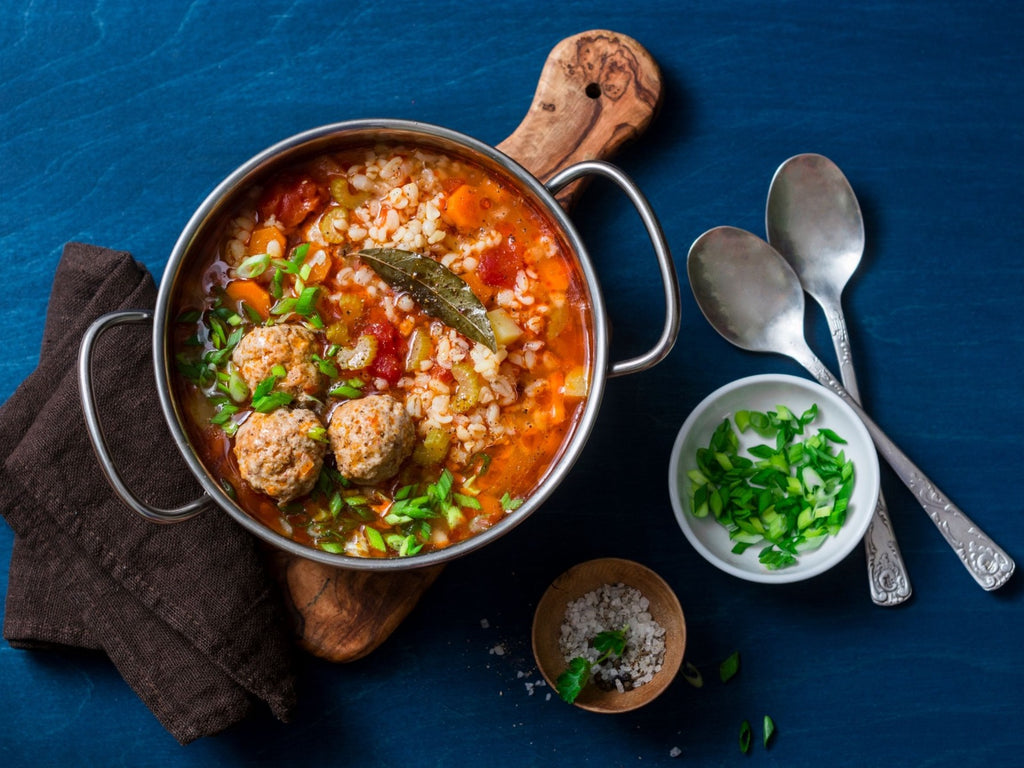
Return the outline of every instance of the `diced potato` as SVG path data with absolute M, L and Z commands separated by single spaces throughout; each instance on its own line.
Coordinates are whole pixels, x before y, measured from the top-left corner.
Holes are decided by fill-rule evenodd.
M 499 308 L 486 313 L 494 332 L 496 343 L 500 346 L 507 346 L 513 343 L 522 336 L 523 331 L 504 308 Z
M 565 329 L 568 323 L 569 315 L 569 307 L 564 303 L 556 303 L 552 305 L 548 315 L 548 319 L 546 331 L 547 340 L 550 341 L 558 337 Z
M 351 337 L 351 333 L 348 323 L 342 321 L 338 321 L 327 326 L 325 330 L 325 335 L 329 343 L 341 346 L 348 344 Z
M 364 304 L 363 300 L 360 296 L 349 293 L 345 293 L 337 297 L 335 304 L 336 310 L 341 319 L 350 323 L 362 316 L 364 309 Z
M 581 366 L 576 366 L 569 370 L 565 377 L 563 393 L 566 397 L 583 398 L 587 396 L 588 390 L 588 378 L 586 369 Z

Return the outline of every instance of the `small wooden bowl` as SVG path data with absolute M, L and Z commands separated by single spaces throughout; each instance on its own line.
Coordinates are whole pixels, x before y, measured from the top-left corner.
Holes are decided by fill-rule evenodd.
M 649 600 L 651 617 L 665 629 L 665 654 L 662 667 L 649 682 L 631 690 L 620 692 L 616 690 L 606 691 L 591 683 L 584 687 L 575 701 L 575 705 L 589 711 L 603 713 L 626 712 L 643 706 L 661 694 L 675 678 L 683 659 L 686 642 L 685 620 L 678 598 L 664 580 L 645 566 L 625 559 L 603 558 L 578 564 L 558 577 L 545 592 L 536 609 L 532 629 L 532 647 L 539 670 L 552 689 L 567 665 L 559 645 L 560 630 L 569 603 L 606 584 L 614 585 L 620 583 L 638 590 Z

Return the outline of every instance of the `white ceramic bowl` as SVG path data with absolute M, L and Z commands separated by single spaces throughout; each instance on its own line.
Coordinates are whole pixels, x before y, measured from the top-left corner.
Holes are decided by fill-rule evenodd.
M 674 513 L 683 532 L 695 549 L 708 561 L 725 572 L 746 580 L 765 583 L 788 583 L 807 579 L 824 572 L 845 558 L 861 542 L 873 514 L 880 483 L 878 458 L 869 433 L 852 409 L 834 392 L 807 379 L 781 374 L 766 374 L 740 379 L 722 387 L 705 398 L 692 412 L 682 426 L 674 444 L 669 465 L 669 492 Z M 818 417 L 804 432 L 808 437 L 820 428 L 829 428 L 848 442 L 840 447 L 854 463 L 855 483 L 845 522 L 837 534 L 829 537 L 818 549 L 799 554 L 795 565 L 770 571 L 757 560 L 763 545 L 754 544 L 741 554 L 735 554 L 727 530 L 711 515 L 699 519 L 690 512 L 692 490 L 687 471 L 696 468 L 696 450 L 707 446 L 713 432 L 723 419 L 743 409 L 767 412 L 782 404 L 798 415 L 814 404 L 818 405 Z M 767 441 L 752 430 L 738 432 L 741 456 L 750 446 Z

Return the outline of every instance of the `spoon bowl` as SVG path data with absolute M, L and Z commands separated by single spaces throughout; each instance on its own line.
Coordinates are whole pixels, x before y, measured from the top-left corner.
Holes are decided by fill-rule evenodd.
M 838 296 L 861 262 L 865 241 L 865 232 L 859 203 L 847 178 L 831 160 L 819 154 L 802 154 L 790 158 L 778 168 L 771 182 L 766 210 L 766 225 L 768 240 L 793 267 L 807 293 L 821 301 L 820 297 Z
M 711 229 L 700 236 L 691 247 L 687 261 L 688 278 L 699 307 L 712 326 L 731 343 L 747 351 L 774 352 L 791 356 L 801 346 L 805 301 L 799 279 L 791 267 L 762 240 L 748 232 L 734 227 L 724 226 Z

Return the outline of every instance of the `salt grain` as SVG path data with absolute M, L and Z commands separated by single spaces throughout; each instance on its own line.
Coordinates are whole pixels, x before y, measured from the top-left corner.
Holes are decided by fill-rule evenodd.
M 601 632 L 626 628 L 624 650 L 620 657 L 609 659 L 592 669 L 595 683 L 604 689 L 630 690 L 650 681 L 661 668 L 665 652 L 665 630 L 649 614 L 649 600 L 636 589 L 620 583 L 613 585 L 606 584 L 569 603 L 561 628 L 560 647 L 566 662 L 576 657 L 584 657 L 594 665 L 601 654 L 592 644 L 593 639 Z

